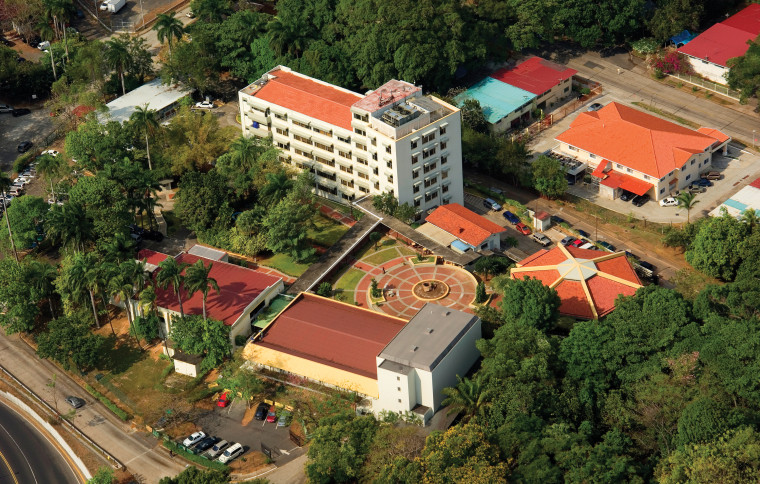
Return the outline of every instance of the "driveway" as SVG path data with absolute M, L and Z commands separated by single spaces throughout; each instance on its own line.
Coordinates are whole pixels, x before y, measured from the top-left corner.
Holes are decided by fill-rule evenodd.
M 41 144 L 45 137 L 55 129 L 48 111 L 41 107 L 31 107 L 32 114 L 16 117 L 6 113 L 0 114 L 0 170 L 9 171 L 14 161 L 20 154 L 17 150 L 18 144 L 26 140 L 34 142 L 33 150 L 40 150 L 44 148 Z M 16 107 L 26 107 L 20 105 Z
M 246 453 L 252 451 L 261 451 L 261 443 L 273 450 L 273 458 L 275 465 L 281 466 L 303 454 L 306 450 L 298 447 L 290 440 L 288 427 L 277 427 L 275 423 L 262 422 L 254 419 L 245 426 L 241 424 L 247 405 L 240 399 L 236 399 L 226 408 L 213 407 L 214 409 L 198 417 L 195 421 L 206 433 L 231 442 L 238 442 L 246 446 Z

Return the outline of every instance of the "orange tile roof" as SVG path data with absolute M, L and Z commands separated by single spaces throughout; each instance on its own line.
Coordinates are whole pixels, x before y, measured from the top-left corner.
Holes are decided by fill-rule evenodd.
M 337 88 L 281 69 L 271 71 L 272 78 L 252 94 L 253 96 L 282 107 L 348 130 L 352 130 L 351 123 L 352 115 L 349 108 L 363 97 L 359 94 L 348 92 Z
M 506 229 L 475 213 L 456 203 L 439 206 L 425 220 L 442 229 L 452 235 L 472 246 L 479 247 L 482 242 L 492 235 L 506 231 Z
M 693 154 L 702 153 L 715 142 L 715 138 L 612 101 L 598 111 L 580 113 L 573 121 L 568 128 L 555 139 L 659 179 L 677 168 L 681 168 Z
M 584 319 L 594 319 L 594 314 L 591 308 L 592 303 L 598 317 L 602 317 L 614 310 L 616 298 L 620 295 L 632 296 L 641 284 L 638 277 L 623 253 L 612 254 L 593 250 L 570 247 L 566 248 L 571 258 L 558 246 L 550 250 L 541 250 L 516 264 L 518 270 L 513 270 L 510 275 L 514 280 L 526 277 L 538 279 L 545 285 L 549 286 L 558 281 L 555 288 L 561 301 L 559 310 L 561 314 Z M 575 279 L 567 270 L 573 265 L 566 266 L 567 262 L 573 260 L 592 261 L 596 269 L 586 277 L 585 282 L 591 296 L 591 302 L 587 297 L 580 279 Z M 628 284 L 604 276 L 606 275 L 628 282 Z
M 714 128 L 700 127 L 697 131 L 701 133 L 716 139 L 721 143 L 722 143 L 731 139 L 728 135 Z

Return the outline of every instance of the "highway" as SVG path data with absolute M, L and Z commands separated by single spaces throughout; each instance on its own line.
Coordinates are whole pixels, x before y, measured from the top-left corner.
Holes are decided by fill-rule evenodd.
M 44 484 L 48 483 L 65 484 L 77 484 L 81 482 L 64 458 L 50 442 L 34 427 L 13 410 L 0 401 L 0 482 L 4 484 Z

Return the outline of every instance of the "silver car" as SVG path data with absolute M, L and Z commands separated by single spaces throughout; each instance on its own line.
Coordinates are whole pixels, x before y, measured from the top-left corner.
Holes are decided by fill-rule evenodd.
M 222 441 L 218 442 L 209 449 L 207 450 L 205 455 L 210 459 L 214 459 L 221 453 L 230 445 L 228 441 L 224 440 L 220 440 Z

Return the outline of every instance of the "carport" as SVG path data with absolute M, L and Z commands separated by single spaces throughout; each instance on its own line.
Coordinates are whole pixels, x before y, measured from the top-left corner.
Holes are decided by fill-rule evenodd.
M 444 246 L 450 246 L 453 242 L 458 240 L 456 237 L 433 224 L 429 223 L 425 223 L 416 229 L 416 230 L 422 234 Z

